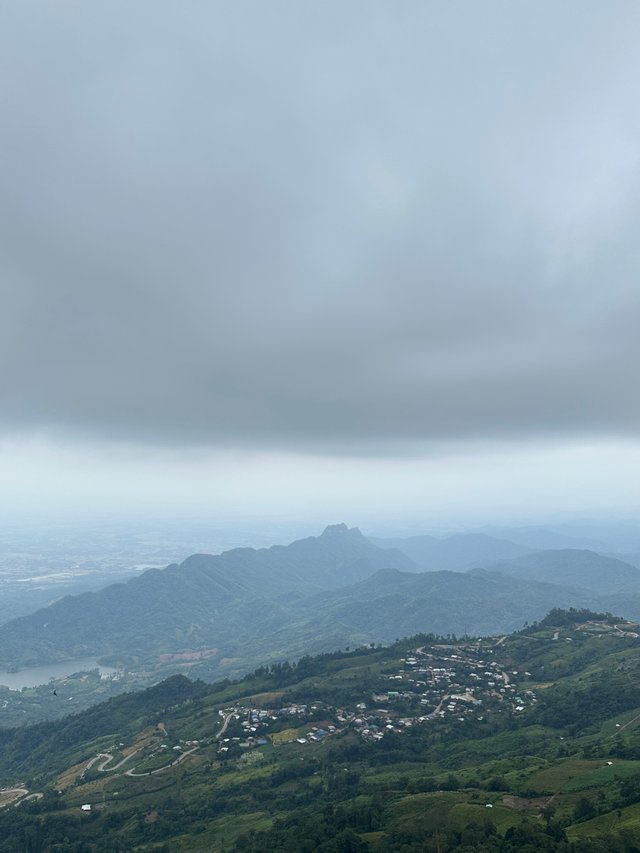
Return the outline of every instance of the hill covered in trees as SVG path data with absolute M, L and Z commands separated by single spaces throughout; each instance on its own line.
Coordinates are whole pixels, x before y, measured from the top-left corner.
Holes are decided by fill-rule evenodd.
M 146 691 L 121 696 L 65 720 L 0 731 L 0 851 L 103 853 L 114 851 L 226 851 L 230 853 L 281 851 L 323 851 L 507 853 L 534 850 L 592 853 L 636 850 L 640 844 L 640 642 L 638 626 L 607 614 L 575 609 L 555 611 L 519 633 L 476 639 L 421 634 L 384 648 L 376 645 L 260 667 L 246 679 L 210 685 L 176 676 Z
M 436 633 L 481 634 L 511 631 L 540 618 L 552 607 L 588 607 L 640 618 L 640 570 L 624 562 L 586 550 L 557 550 L 522 554 L 523 548 L 491 537 L 475 535 L 450 537 L 434 546 L 430 537 L 391 541 L 392 548 L 379 548 L 355 529 L 333 524 L 320 536 L 266 549 L 238 548 L 216 556 L 198 554 L 163 570 L 150 570 L 128 582 L 78 596 L 68 596 L 50 606 L 0 626 L 0 665 L 12 669 L 54 661 L 90 657 L 124 668 L 140 684 L 150 683 L 177 671 L 210 681 L 226 677 L 238 677 L 259 665 L 349 646 L 391 641 L 399 635 L 427 630 Z M 428 572 L 414 560 L 425 546 L 433 558 Z M 465 571 L 438 568 L 440 559 L 445 566 L 475 565 Z

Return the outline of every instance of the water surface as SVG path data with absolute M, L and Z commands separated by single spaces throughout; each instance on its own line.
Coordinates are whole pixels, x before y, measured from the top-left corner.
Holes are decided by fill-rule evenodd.
M 10 672 L 0 671 L 0 684 L 14 690 L 46 684 L 52 679 L 59 679 L 81 671 L 92 670 L 98 668 L 103 677 L 115 674 L 117 670 L 111 667 L 99 665 L 95 658 L 83 658 L 64 662 L 54 663 L 37 667 L 29 667 L 16 672 Z

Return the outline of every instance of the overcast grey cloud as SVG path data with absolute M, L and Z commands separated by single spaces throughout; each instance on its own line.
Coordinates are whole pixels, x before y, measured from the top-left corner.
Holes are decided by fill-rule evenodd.
M 3 153 L 0 159 L 0 424 L 6 435 L 35 430 L 145 442 L 383 454 L 436 441 L 638 435 L 640 404 L 634 376 L 639 357 L 640 265 L 637 244 L 640 221 L 640 6 L 634 2 L 269 2 L 7 2 L 0 4 L 0 115 Z

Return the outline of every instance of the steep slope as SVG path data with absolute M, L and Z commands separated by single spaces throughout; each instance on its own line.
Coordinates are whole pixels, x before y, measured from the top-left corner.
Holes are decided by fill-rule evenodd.
M 424 571 L 465 571 L 486 561 L 495 561 L 515 558 L 528 553 L 530 549 L 505 539 L 500 539 L 480 533 L 453 535 L 442 539 L 425 535 L 406 538 L 384 539 L 370 538 L 373 543 L 382 548 L 394 548 L 404 553 Z
M 116 584 L 94 593 L 67 597 L 48 607 L 0 626 L 0 664 L 14 667 L 88 654 L 114 657 L 127 663 L 157 662 L 159 655 L 203 648 L 220 651 L 220 656 L 234 656 L 237 644 L 261 643 L 263 638 L 288 620 L 291 607 L 298 599 L 324 589 L 332 589 L 369 575 L 383 567 L 411 568 L 411 560 L 399 552 L 386 552 L 371 544 L 357 529 L 350 530 L 344 525 L 329 526 L 320 537 L 312 537 L 284 546 L 257 550 L 249 548 L 235 549 L 217 556 L 195 555 L 164 570 L 151 570 L 125 584 Z
M 386 641 L 417 631 L 468 634 L 507 632 L 535 620 L 550 608 L 568 606 L 612 610 L 634 617 L 640 597 L 640 571 L 617 560 L 584 551 L 569 550 L 532 554 L 494 564 L 493 570 L 418 572 L 409 557 L 396 550 L 380 550 L 358 532 L 337 524 L 326 529 L 323 535 L 268 549 L 236 549 L 217 556 L 195 555 L 164 570 L 152 570 L 125 584 L 117 584 L 98 592 L 64 599 L 50 607 L 0 626 L 0 664 L 15 666 L 92 655 L 113 663 L 121 663 L 148 679 L 187 669 L 194 675 L 211 680 L 227 676 L 236 677 L 261 664 L 349 645 Z M 629 593 L 625 601 L 609 600 L 618 589 Z

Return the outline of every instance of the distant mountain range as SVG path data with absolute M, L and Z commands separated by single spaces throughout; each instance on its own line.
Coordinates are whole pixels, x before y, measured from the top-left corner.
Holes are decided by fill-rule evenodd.
M 399 550 L 409 557 L 423 571 L 438 571 L 442 570 L 463 571 L 489 562 L 510 559 L 529 553 L 531 549 L 505 539 L 500 539 L 480 533 L 454 535 L 441 540 L 431 536 L 416 536 L 408 538 L 381 539 L 371 538 L 370 541 L 382 548 L 391 548 Z
M 332 524 L 319 536 L 265 549 L 238 548 L 216 556 L 199 554 L 161 570 L 151 570 L 123 584 L 115 584 L 98 591 L 65 598 L 44 609 L 0 625 L 0 665 L 13 668 L 90 655 L 148 674 L 184 671 L 209 679 L 241 674 L 263 663 L 348 646 L 387 641 L 420 631 L 477 635 L 511 631 L 542 617 L 550 608 L 571 606 L 610 610 L 630 618 L 640 618 L 640 569 L 623 561 L 588 550 L 561 549 L 532 552 L 523 545 L 482 534 L 459 535 L 440 540 L 425 536 L 406 539 L 368 540 L 355 528 Z
M 505 538 L 530 550 L 548 550 L 577 548 L 578 549 L 607 550 L 607 539 L 596 538 L 593 534 L 589 535 L 580 528 L 576 530 L 572 528 L 567 529 L 541 526 L 529 526 L 525 527 L 499 528 L 489 528 L 485 531 L 492 537 Z
M 617 553 L 631 552 L 637 554 L 640 550 L 640 521 L 631 519 L 606 520 L 593 518 L 585 518 L 543 525 L 532 525 L 516 527 L 486 526 L 479 531 L 494 537 L 503 538 L 530 548 L 534 550 L 574 548 Z
M 586 589 L 606 596 L 614 590 L 624 590 L 634 594 L 640 593 L 640 571 L 634 566 L 619 559 L 603 555 L 584 549 L 559 549 L 538 552 L 525 555 L 512 560 L 502 561 L 486 567 L 491 570 L 504 573 L 514 577 L 523 578 L 554 584 L 559 583 L 573 587 Z

